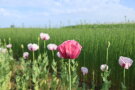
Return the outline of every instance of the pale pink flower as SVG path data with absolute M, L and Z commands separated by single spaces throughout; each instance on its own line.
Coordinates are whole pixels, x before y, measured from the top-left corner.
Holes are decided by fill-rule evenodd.
M 29 55 L 29 53 L 28 52 L 24 52 L 23 55 L 23 56 L 24 59 L 28 59 Z
M 40 33 L 40 36 L 41 40 L 49 40 L 50 38 L 49 34 L 45 33 Z
M 32 43 L 28 44 L 28 49 L 31 51 L 36 51 L 40 48 L 39 47 L 37 44 L 30 44 Z
M 48 44 L 47 47 L 49 50 L 57 50 L 57 45 L 55 44 Z
M 83 74 L 84 75 L 88 74 L 88 69 L 85 67 L 81 67 L 81 71 Z
M 63 58 L 61 54 L 58 52 L 57 51 L 57 55 L 59 58 Z
M 8 48 L 12 48 L 12 44 L 9 44 L 5 46 Z
M 106 64 L 102 64 L 100 67 L 101 71 L 107 71 L 108 69 L 108 65 Z
M 131 66 L 133 62 L 133 60 L 127 57 L 120 56 L 119 61 L 120 66 L 126 69 L 129 69 Z
M 78 57 L 80 54 L 82 47 L 77 41 L 73 40 L 69 40 L 62 43 L 62 44 L 58 46 L 58 50 L 62 57 L 66 59 L 74 59 L 78 58 Z

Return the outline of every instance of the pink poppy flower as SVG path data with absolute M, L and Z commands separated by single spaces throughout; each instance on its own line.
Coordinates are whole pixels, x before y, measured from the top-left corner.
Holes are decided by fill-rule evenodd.
M 102 64 L 100 67 L 101 71 L 107 71 L 108 69 L 108 65 L 106 64 Z
M 12 48 L 12 44 L 9 44 L 5 46 L 8 48 Z
M 63 58 L 61 54 L 59 53 L 61 52 L 57 52 L 57 56 L 60 58 Z
M 40 33 L 40 36 L 41 40 L 49 40 L 50 38 L 49 34 L 44 33 Z
M 58 46 L 58 50 L 61 56 L 65 59 L 74 59 L 78 58 L 78 57 L 80 54 L 82 47 L 77 41 L 73 40 L 69 40 L 62 43 L 62 44 Z
M 47 47 L 49 50 L 57 50 L 57 45 L 55 44 L 48 44 Z
M 133 62 L 133 60 L 127 57 L 120 56 L 119 61 L 120 66 L 126 69 L 129 69 L 131 66 Z
M 88 74 L 88 69 L 85 67 L 81 67 L 81 71 L 83 74 L 84 75 Z
M 24 59 L 28 59 L 29 55 L 29 53 L 28 52 L 24 52 L 23 55 L 23 56 Z
M 40 48 L 39 47 L 37 44 L 30 44 L 32 43 L 28 44 L 28 49 L 31 51 L 36 51 Z

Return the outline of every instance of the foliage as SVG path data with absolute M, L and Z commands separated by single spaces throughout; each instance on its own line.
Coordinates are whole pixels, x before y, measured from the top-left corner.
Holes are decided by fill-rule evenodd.
M 111 73 L 109 79 L 110 79 L 112 84 L 112 88 L 117 89 L 115 88 L 120 89 L 121 87 L 122 76 L 123 70 L 118 64 L 118 60 L 119 56 L 126 56 L 132 58 L 134 61 L 135 57 L 135 24 L 112 24 L 108 25 L 80 25 L 72 27 L 54 28 L 45 29 L 37 28 L 6 28 L 0 29 L 0 39 L 4 42 L 3 46 L 6 42 L 8 45 L 9 41 L 9 37 L 11 38 L 11 42 L 13 45 L 13 54 L 15 59 L 19 60 L 20 57 L 22 57 L 22 50 L 21 46 L 23 43 L 24 47 L 23 51 L 28 51 L 27 48 L 27 44 L 30 42 L 37 43 L 38 41 L 41 46 L 39 51 L 35 53 L 36 59 L 37 59 L 40 53 L 42 54 L 44 53 L 43 44 L 37 37 L 39 37 L 40 32 L 50 33 L 51 39 L 45 43 L 47 44 L 52 42 L 57 44 L 58 45 L 64 41 L 70 39 L 70 40 L 74 39 L 78 41 L 83 47 L 83 49 L 80 56 L 79 57 L 76 61 L 78 61 L 78 70 L 81 66 L 85 66 L 88 67 L 90 72 L 94 70 L 95 70 L 95 85 L 99 86 L 102 84 L 102 80 L 99 67 L 100 67 L 100 65 L 104 63 L 106 59 L 106 48 L 108 44 L 108 41 L 110 41 L 111 45 L 109 49 L 109 55 L 108 59 L 109 63 L 108 64 L 109 68 L 111 68 Z M 135 88 L 134 82 L 135 78 L 134 76 L 135 74 L 135 65 L 133 65 L 130 70 L 128 70 L 127 74 L 126 81 L 126 87 L 127 87 L 131 90 Z M 47 49 L 47 61 L 48 59 L 50 64 L 52 60 L 52 54 Z M 55 51 L 54 55 L 56 62 L 60 59 L 55 56 L 56 52 Z M 46 80 L 44 80 L 39 82 L 42 86 L 42 83 L 46 83 Z M 37 62 L 33 62 L 35 63 L 33 64 L 38 67 L 35 69 L 39 69 L 39 66 L 37 66 Z M 86 79 L 90 81 L 91 76 Z M 92 72 L 88 75 L 92 76 Z M 34 76 L 32 77 L 37 77 L 37 80 L 39 76 Z M 81 76 L 78 71 L 79 77 L 81 77 Z M 27 61 L 28 66 L 26 67 L 30 67 Z M 10 76 L 10 74 L 8 71 L 8 75 Z M 26 71 L 24 72 L 28 72 L 30 71 Z M 37 73 L 39 72 L 34 72 Z

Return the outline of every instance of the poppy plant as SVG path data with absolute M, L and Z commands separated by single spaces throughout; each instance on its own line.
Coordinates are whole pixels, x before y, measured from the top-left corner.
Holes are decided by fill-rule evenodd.
M 62 57 L 65 59 L 69 59 L 68 63 L 68 67 L 69 79 L 69 90 L 71 90 L 72 86 L 71 85 L 71 70 L 70 63 L 70 59 L 74 59 L 78 58 L 78 57 L 80 54 L 82 47 L 77 41 L 73 40 L 68 40 L 62 43 L 62 44 L 57 47 L 59 48 L 57 48 L 59 53 L 61 56 Z

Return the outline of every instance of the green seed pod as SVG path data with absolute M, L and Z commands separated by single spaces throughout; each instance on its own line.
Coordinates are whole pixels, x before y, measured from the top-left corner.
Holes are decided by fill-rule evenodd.
M 11 43 L 11 38 L 9 36 L 9 43 Z
M 110 46 L 110 41 L 108 41 L 108 49 Z
M 21 43 L 21 48 L 24 49 L 24 45 L 22 44 Z

